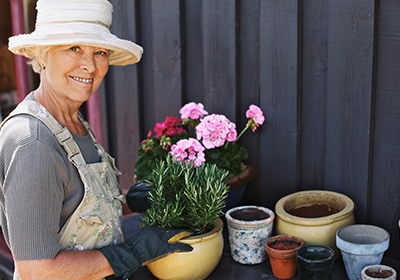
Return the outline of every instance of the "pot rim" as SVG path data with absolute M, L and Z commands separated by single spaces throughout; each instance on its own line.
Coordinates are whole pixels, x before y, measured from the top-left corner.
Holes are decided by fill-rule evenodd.
M 341 251 L 353 254 L 359 254 L 363 255 L 370 254 L 376 254 L 384 252 L 389 248 L 390 236 L 389 232 L 383 228 L 377 226 L 366 224 L 356 224 L 352 225 L 345 226 L 336 231 L 336 245 Z M 348 229 L 352 228 L 359 228 L 360 232 L 365 232 L 366 229 L 373 229 L 381 231 L 386 235 L 386 238 L 381 241 L 373 243 L 358 243 L 346 240 L 341 237 L 340 234 Z M 363 245 L 361 246 L 355 246 L 353 245 Z
M 227 211 L 225 216 L 228 222 L 236 223 L 237 224 L 241 224 L 245 223 L 246 225 L 255 226 L 261 224 L 269 223 L 273 222 L 273 221 L 275 217 L 275 213 L 271 210 L 265 207 L 252 205 L 247 205 L 243 206 L 240 206 L 232 208 L 231 209 Z M 249 221 L 245 221 L 236 219 L 231 216 L 231 213 L 240 210 L 244 209 L 248 209 L 249 208 L 258 209 L 268 214 L 269 214 L 270 217 L 266 219 L 261 220 Z
M 308 246 L 304 246 L 297 251 L 296 252 L 296 257 L 307 263 L 321 264 L 331 259 L 335 260 L 335 253 L 333 249 L 329 247 L 321 245 L 306 245 Z M 323 259 L 316 260 L 312 260 L 305 258 L 301 255 L 299 254 L 303 251 L 305 251 L 308 249 L 313 247 L 315 248 L 319 248 L 322 250 L 326 250 L 333 254 L 332 257 L 328 257 Z
M 305 191 L 300 191 L 286 196 L 282 198 L 276 203 L 275 210 L 277 216 L 283 220 L 291 223 L 296 224 L 316 226 L 333 223 L 332 222 L 344 219 L 350 216 L 354 212 L 355 206 L 354 202 L 347 196 L 343 194 L 331 191 L 321 190 L 309 190 Z M 338 212 L 334 214 L 323 217 L 315 218 L 304 218 L 296 216 L 290 214 L 284 210 L 284 205 L 286 201 L 293 198 L 302 196 L 307 195 L 311 195 L 313 194 L 320 194 L 324 195 L 337 197 L 345 202 L 345 208 Z
M 368 277 L 371 279 L 396 279 L 397 275 L 397 274 L 396 270 L 389 266 L 381 264 L 378 264 L 374 265 L 369 265 L 363 268 L 360 275 Z M 392 276 L 385 278 L 374 278 L 367 275 L 366 272 L 369 269 L 373 269 L 371 270 L 375 271 L 375 269 L 379 269 L 380 271 L 385 270 L 389 270 L 391 273 L 392 271 Z
M 298 237 L 290 235 L 275 235 L 277 236 L 270 237 L 265 243 L 265 248 L 268 254 L 272 253 L 276 258 L 283 257 L 295 256 L 296 251 L 303 247 L 304 243 L 302 239 Z M 291 241 L 292 240 L 296 242 L 298 246 L 296 248 L 288 250 L 280 250 L 269 246 L 268 243 L 274 242 L 276 239 L 280 239 L 284 237 L 288 237 Z
M 221 218 L 219 218 L 216 220 L 216 224 L 214 228 L 208 232 L 200 235 L 190 236 L 179 240 L 178 242 L 188 244 L 194 244 L 206 241 L 207 240 L 214 238 L 214 237 L 222 232 L 224 224 Z

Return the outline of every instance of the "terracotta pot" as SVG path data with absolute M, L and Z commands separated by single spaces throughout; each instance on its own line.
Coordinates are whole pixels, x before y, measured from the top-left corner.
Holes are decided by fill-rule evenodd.
M 231 255 L 234 260 L 239 263 L 252 265 L 260 263 L 266 260 L 268 257 L 265 251 L 264 244 L 272 234 L 273 221 L 275 217 L 274 213 L 269 209 L 257 206 L 241 206 L 230 209 L 225 215 L 227 220 Z
M 292 278 L 296 275 L 298 268 L 297 258 L 296 255 L 296 251 L 303 246 L 303 241 L 299 238 L 293 236 L 285 235 L 280 235 L 269 238 L 265 244 L 265 248 L 270 260 L 270 262 L 274 276 L 280 279 L 288 279 Z
M 375 280 L 379 279 L 383 280 L 396 280 L 397 275 L 396 271 L 392 268 L 388 266 L 382 265 L 369 265 L 371 266 L 366 266 L 361 272 L 362 279 L 365 280 Z
M 277 218 L 276 221 L 276 230 L 278 235 L 289 235 L 296 236 L 302 239 L 305 245 L 320 245 L 332 248 L 335 252 L 335 258 L 340 258 L 340 251 L 336 246 L 336 231 L 345 226 L 355 224 L 354 214 L 355 206 L 352 200 L 348 197 L 342 194 L 330 191 L 314 190 L 297 192 L 284 197 L 279 200 L 276 205 L 275 210 Z
M 221 219 L 217 219 L 217 224 L 210 232 L 200 235 L 188 237 L 180 240 L 179 242 L 189 244 L 193 247 L 193 251 L 189 252 L 173 253 L 164 258 L 158 260 L 147 265 L 148 268 L 153 275 L 159 279 L 170 280 L 202 280 L 209 276 L 218 264 L 222 255 L 223 249 L 223 237 L 222 233 L 223 227 L 223 223 Z

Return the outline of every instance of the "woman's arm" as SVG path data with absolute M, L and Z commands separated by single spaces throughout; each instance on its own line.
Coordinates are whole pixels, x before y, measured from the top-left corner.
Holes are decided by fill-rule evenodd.
M 21 279 L 22 280 L 38 279 L 42 280 L 51 279 L 82 279 L 86 280 L 91 279 L 98 280 L 107 276 L 115 274 L 104 255 L 99 250 L 92 250 L 90 251 L 60 251 L 55 258 L 39 260 L 19 261 L 15 262 L 17 271 Z

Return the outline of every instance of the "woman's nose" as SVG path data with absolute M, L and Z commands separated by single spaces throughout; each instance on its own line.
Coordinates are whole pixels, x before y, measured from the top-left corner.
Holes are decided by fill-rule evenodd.
M 83 55 L 82 60 L 83 60 L 81 64 L 81 68 L 85 70 L 90 73 L 92 73 L 96 70 L 96 66 L 95 59 L 93 54 L 92 54 L 87 53 Z

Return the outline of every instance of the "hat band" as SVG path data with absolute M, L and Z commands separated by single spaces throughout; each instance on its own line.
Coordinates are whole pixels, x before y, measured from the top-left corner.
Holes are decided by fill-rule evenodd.
M 46 25 L 54 24 L 71 23 L 86 23 L 97 24 L 107 28 L 107 29 L 111 30 L 111 27 L 103 22 L 99 21 L 94 21 L 76 20 L 72 20 L 70 21 L 57 21 L 41 23 L 38 23 L 34 26 L 36 27 Z

